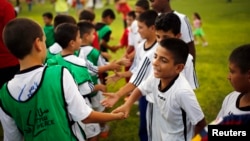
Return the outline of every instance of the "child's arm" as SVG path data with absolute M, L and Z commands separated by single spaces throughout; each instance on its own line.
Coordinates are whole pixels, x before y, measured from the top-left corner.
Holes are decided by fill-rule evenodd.
M 94 111 L 92 111 L 88 117 L 81 121 L 84 123 L 95 123 L 106 122 L 115 120 L 119 120 L 124 119 L 124 113 L 120 112 L 114 113 L 105 113 Z
M 121 112 L 125 114 L 125 118 L 127 118 L 129 115 L 130 110 L 134 102 L 136 101 L 142 96 L 141 92 L 137 87 L 130 96 L 129 98 L 124 104 L 112 111 L 112 113 L 117 113 Z
M 125 71 L 127 72 L 115 72 L 115 74 L 107 77 L 104 79 L 106 79 L 106 83 L 108 84 L 112 83 L 116 83 L 118 81 L 123 78 L 128 78 L 132 76 L 132 73 L 129 71 Z
M 105 85 L 101 84 L 98 84 L 94 86 L 94 90 L 92 91 L 99 91 L 106 92 L 107 89 Z
M 113 106 L 120 98 L 133 91 L 136 87 L 135 85 L 129 82 L 129 83 L 126 84 L 126 85 L 119 89 L 119 91 L 115 93 L 103 93 L 103 95 L 108 96 L 103 100 L 101 102 L 101 104 L 106 107 L 113 107 Z
M 103 66 L 99 66 L 98 69 L 98 73 L 101 73 L 112 70 L 115 71 L 113 70 L 120 71 L 121 70 L 121 66 L 117 63 L 115 62 L 117 61 L 113 61 L 108 64 Z
M 206 125 L 206 122 L 204 117 L 202 120 L 198 122 L 195 126 L 195 132 L 194 136 L 202 131 L 203 129 Z

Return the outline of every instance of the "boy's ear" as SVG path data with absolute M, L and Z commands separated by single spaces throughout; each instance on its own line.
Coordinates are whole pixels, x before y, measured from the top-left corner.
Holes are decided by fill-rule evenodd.
M 74 46 L 75 43 L 74 40 L 70 40 L 69 44 L 67 44 L 71 47 Z
M 176 73 L 180 73 L 184 68 L 185 64 L 177 64 L 176 67 Z
M 43 43 L 43 41 L 38 37 L 37 37 L 34 42 L 33 45 L 37 52 L 38 51 L 39 52 L 43 50 L 43 47 L 41 43 Z

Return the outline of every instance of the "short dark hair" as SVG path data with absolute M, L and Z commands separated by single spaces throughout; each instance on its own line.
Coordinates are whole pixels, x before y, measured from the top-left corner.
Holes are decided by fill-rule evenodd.
M 67 47 L 71 40 L 75 40 L 77 35 L 77 33 L 79 30 L 79 29 L 76 24 L 67 23 L 63 23 L 59 25 L 58 26 L 55 30 L 55 40 L 63 49 Z
M 149 10 L 150 8 L 150 6 L 148 0 L 139 0 L 135 3 L 135 7 L 136 6 L 143 8 L 145 10 Z
M 17 18 L 12 20 L 5 26 L 5 27 L 3 31 L 3 40 L 5 44 L 9 50 L 13 55 L 19 59 L 22 59 L 29 54 L 30 54 L 33 47 L 34 40 L 35 41 L 38 37 L 42 42 L 43 40 L 43 31 L 38 23 L 35 22 L 30 19 L 26 18 Z
M 113 10 L 109 8 L 105 9 L 102 13 L 102 18 L 110 17 L 111 19 L 115 19 L 116 18 L 115 14 Z
M 51 20 L 53 19 L 53 14 L 50 12 L 45 12 L 45 14 L 44 12 L 42 16 L 45 17 L 46 17 Z
M 132 19 L 136 19 L 136 15 L 134 10 L 132 10 L 128 12 L 127 15 L 128 16 L 134 18 Z
M 180 39 L 174 38 L 168 38 L 166 39 L 162 39 L 164 40 L 160 41 L 160 46 L 161 46 L 166 49 L 172 53 L 174 59 L 174 63 L 177 64 L 185 64 L 189 53 L 188 46 L 185 42 Z
M 79 20 L 84 20 L 93 22 L 95 18 L 95 13 L 89 10 L 82 10 L 79 15 Z
M 66 15 L 61 14 L 57 15 L 54 19 L 54 28 L 55 28 L 60 24 L 65 23 L 69 23 L 76 24 L 77 23 L 75 19 L 73 19 L 75 18 L 69 15 Z
M 245 73 L 249 71 L 250 69 L 250 44 L 244 44 L 246 45 L 242 45 L 234 49 L 230 55 L 229 58 L 230 63 L 232 63 L 236 65 L 240 69 L 241 73 Z
M 141 22 L 145 23 L 148 27 L 149 27 L 155 24 L 156 17 L 158 16 L 157 12 L 153 10 L 148 10 L 146 11 L 139 15 L 141 16 L 138 17 L 138 21 Z
M 77 25 L 80 31 L 80 36 L 81 38 L 84 34 L 89 33 L 94 29 L 95 29 L 95 27 L 92 23 L 85 21 L 80 21 Z
M 178 16 L 175 14 L 171 12 L 172 13 L 165 13 L 160 15 L 156 18 L 155 25 L 156 30 L 163 30 L 165 32 L 172 31 L 174 34 L 175 35 L 179 34 L 181 29 L 181 22 Z

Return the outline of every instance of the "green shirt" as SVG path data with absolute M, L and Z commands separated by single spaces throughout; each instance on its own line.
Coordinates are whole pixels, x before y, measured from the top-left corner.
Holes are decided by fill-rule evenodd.
M 45 33 L 46 39 L 46 46 L 47 48 L 51 46 L 51 44 L 52 46 L 55 41 L 54 34 L 54 27 L 51 25 L 47 25 L 43 28 Z

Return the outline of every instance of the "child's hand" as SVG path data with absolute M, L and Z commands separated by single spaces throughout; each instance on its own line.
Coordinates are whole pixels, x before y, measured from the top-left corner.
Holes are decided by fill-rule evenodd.
M 131 64 L 131 63 L 130 59 L 124 57 L 118 61 L 118 64 L 122 65 L 126 67 L 130 66 Z
M 106 52 L 101 52 L 101 54 L 105 59 L 110 60 L 112 58 L 111 55 Z
M 125 114 L 123 112 L 120 112 L 116 113 L 111 113 L 117 115 L 118 119 L 125 119 Z
M 121 71 L 121 64 L 120 66 L 117 62 L 116 64 L 116 61 L 113 61 L 109 63 L 110 67 L 111 70 L 116 71 Z
M 95 85 L 95 91 L 99 91 L 106 92 L 107 90 L 106 86 L 102 84 L 99 84 Z
M 112 111 L 112 113 L 124 113 L 124 118 L 127 118 L 128 117 L 130 112 L 130 108 L 124 104 Z
M 118 81 L 122 78 L 119 74 L 120 73 L 115 72 L 115 74 L 107 77 L 105 78 L 106 80 L 106 84 L 116 83 Z
M 120 98 L 119 96 L 114 93 L 103 93 L 103 94 L 106 98 L 105 99 L 101 101 L 101 104 L 106 107 L 113 107 Z

